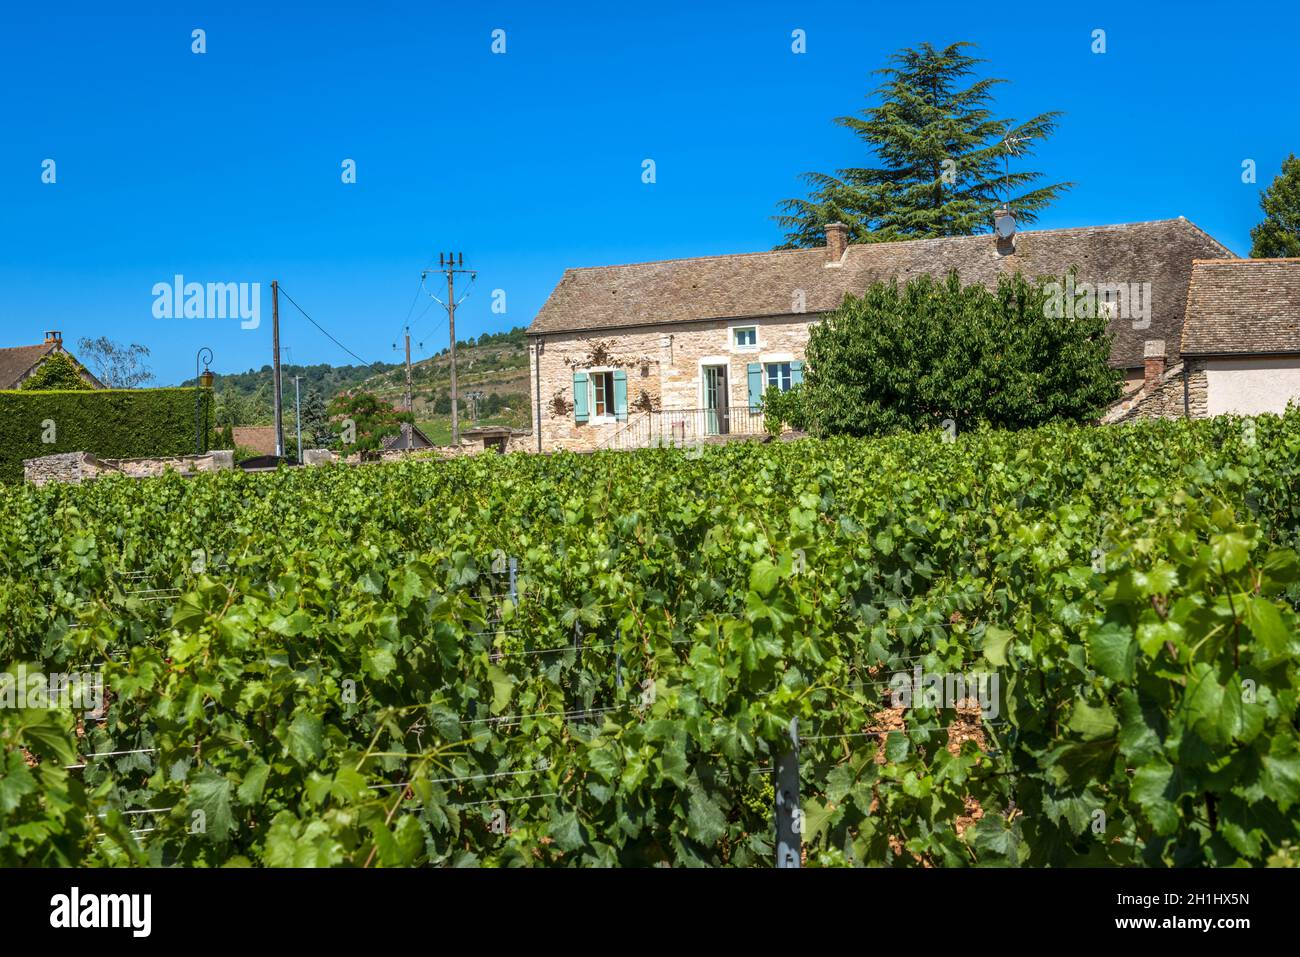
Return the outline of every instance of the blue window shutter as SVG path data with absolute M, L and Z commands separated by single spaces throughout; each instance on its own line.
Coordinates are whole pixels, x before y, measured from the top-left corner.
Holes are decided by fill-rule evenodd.
M 803 380 L 803 370 L 804 364 L 800 361 L 793 361 L 791 364 L 791 386 L 800 385 Z
M 627 376 L 625 371 L 617 370 L 613 372 L 614 394 L 614 409 L 616 421 L 626 421 L 628 416 L 627 389 Z
M 756 363 L 747 363 L 748 398 L 751 411 L 757 411 L 761 403 L 762 391 L 762 369 L 760 364 Z
M 573 376 L 574 408 L 575 423 L 587 423 L 589 417 L 588 406 L 589 401 L 588 388 L 588 375 L 584 372 L 575 372 Z

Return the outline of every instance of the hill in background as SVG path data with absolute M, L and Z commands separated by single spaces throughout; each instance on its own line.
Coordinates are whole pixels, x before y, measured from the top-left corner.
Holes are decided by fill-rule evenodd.
M 477 404 L 478 424 L 505 425 L 522 429 L 531 427 L 530 381 L 525 327 L 517 327 L 506 332 L 489 334 L 457 342 L 458 394 L 462 428 L 473 424 L 472 415 Z M 412 364 L 412 402 L 417 424 L 436 443 L 450 442 L 450 350 L 444 349 L 433 356 Z M 405 390 L 404 365 L 387 366 L 360 384 L 360 388 L 380 396 L 395 406 L 400 406 Z M 480 395 L 476 401 L 469 399 L 472 392 Z
M 479 424 L 498 424 L 527 429 L 531 421 L 527 340 L 523 326 L 505 332 L 489 334 L 457 342 L 458 389 L 462 428 L 471 426 L 476 403 Z M 294 375 L 300 376 L 301 398 L 305 405 L 311 395 L 319 395 L 326 403 L 341 392 L 356 390 L 369 391 L 400 408 L 406 386 L 403 363 L 377 363 L 370 365 L 281 365 L 284 427 L 291 430 L 294 420 Z M 273 419 L 272 372 L 271 365 L 237 374 L 217 374 L 214 381 L 218 421 L 241 425 L 270 425 Z M 446 349 L 412 364 L 413 407 L 418 425 L 437 444 L 450 440 L 450 350 Z M 476 402 L 469 397 L 473 392 L 482 396 Z

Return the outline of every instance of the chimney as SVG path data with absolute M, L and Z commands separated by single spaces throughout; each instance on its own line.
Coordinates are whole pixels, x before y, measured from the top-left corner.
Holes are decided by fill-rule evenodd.
M 1166 367 L 1166 348 L 1164 340 L 1147 340 L 1144 344 L 1144 374 L 1143 391 L 1149 391 L 1159 386 Z
M 994 232 L 996 239 L 996 249 L 999 256 L 1012 255 L 1015 251 L 1014 239 L 1017 226 L 1014 214 L 1008 207 L 1004 206 L 994 211 Z
M 827 261 L 831 263 L 839 263 L 842 259 L 848 244 L 848 227 L 840 223 L 826 224 L 825 230 L 827 257 Z
M 60 331 L 45 331 L 45 345 L 53 345 L 60 349 L 62 348 L 62 336 Z

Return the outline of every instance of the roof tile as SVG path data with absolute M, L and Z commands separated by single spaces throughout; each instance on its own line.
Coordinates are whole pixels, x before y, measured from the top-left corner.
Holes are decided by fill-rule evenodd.
M 1182 339 L 1182 352 L 1191 355 L 1217 355 L 1279 353 L 1300 353 L 1300 259 L 1256 259 L 1198 260 L 1193 264 L 1188 297 L 1187 316 Z
M 838 265 L 828 267 L 826 249 L 818 248 L 674 260 L 627 265 L 568 269 L 528 329 L 530 334 L 602 330 L 714 319 L 747 318 L 793 314 L 797 292 L 801 289 L 807 313 L 833 310 L 847 293 L 861 294 L 873 281 L 908 280 L 922 274 L 942 277 L 955 268 L 963 282 L 995 285 L 999 276 L 1019 271 L 1029 277 L 1059 276 L 1076 267 L 1079 282 L 1151 283 L 1152 310 L 1150 327 L 1136 330 L 1131 319 L 1117 318 L 1111 326 L 1115 336 L 1111 363 L 1127 367 L 1142 366 L 1145 340 L 1180 341 L 1188 280 L 1194 259 L 1233 254 L 1189 221 L 1182 218 L 1144 223 L 1019 232 L 1012 253 L 1000 256 L 994 236 L 982 235 L 851 245 Z

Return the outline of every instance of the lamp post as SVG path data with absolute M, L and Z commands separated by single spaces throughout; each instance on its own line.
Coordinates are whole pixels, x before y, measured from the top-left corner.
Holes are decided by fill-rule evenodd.
M 203 346 L 196 355 L 196 455 L 203 453 L 202 442 L 202 401 L 204 390 L 212 388 L 214 376 L 208 367 L 213 358 L 212 349 Z M 200 374 L 200 364 L 204 368 Z

